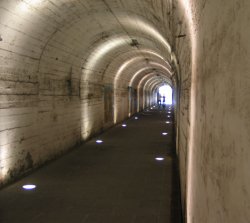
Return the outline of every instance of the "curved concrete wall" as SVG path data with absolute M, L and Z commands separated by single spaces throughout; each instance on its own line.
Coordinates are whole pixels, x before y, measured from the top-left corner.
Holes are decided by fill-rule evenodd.
M 26 172 L 61 154 L 97 133 L 123 120 L 135 112 L 155 103 L 155 90 L 165 82 L 173 86 L 174 92 L 175 117 L 177 154 L 179 158 L 183 209 L 186 222 L 192 223 L 239 222 L 250 222 L 249 157 L 250 134 L 249 121 L 249 60 L 250 56 L 249 27 L 250 4 L 245 0 L 201 0 L 157 0 L 151 1 L 113 0 L 0 0 L 0 184 L 5 184 Z
M 163 26 L 163 19 L 167 18 L 166 10 L 170 7 L 169 3 L 164 3 L 164 9 L 161 14 L 160 19 L 154 18 L 160 5 L 156 5 L 147 12 L 142 9 L 152 7 L 151 3 L 122 2 L 94 1 L 31 0 L 2 0 L 0 4 L 0 57 L 1 94 L 0 151 L 0 184 L 3 184 L 61 154 L 95 134 L 123 120 L 137 111 L 137 90 L 139 80 L 146 74 L 146 70 L 142 72 L 140 78 L 135 75 L 143 66 L 160 73 L 169 81 L 172 74 L 170 63 L 170 44 L 167 37 L 170 32 L 169 27 Z M 154 93 L 145 88 L 142 97 L 144 98 L 143 107 L 147 107 L 152 103 L 150 99 Z
M 248 76 L 250 69 L 248 61 L 250 57 L 250 48 L 249 39 L 250 31 L 248 27 L 249 21 L 250 5 L 248 1 L 240 1 L 236 0 L 222 1 L 211 0 L 205 1 L 180 1 L 175 1 L 175 21 L 174 25 L 176 36 L 176 53 L 178 60 L 181 80 L 179 88 L 180 92 L 180 106 L 178 134 L 178 142 L 182 184 L 182 195 L 186 212 L 186 221 L 194 223 L 237 222 L 250 222 L 249 206 L 250 202 L 249 170 L 249 147 L 250 143 L 249 130 L 249 102 L 250 84 Z

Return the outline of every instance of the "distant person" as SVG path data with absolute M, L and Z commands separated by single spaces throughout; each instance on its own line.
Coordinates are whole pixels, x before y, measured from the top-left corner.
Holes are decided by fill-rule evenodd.
M 157 95 L 157 101 L 158 105 L 161 105 L 161 98 L 159 92 Z

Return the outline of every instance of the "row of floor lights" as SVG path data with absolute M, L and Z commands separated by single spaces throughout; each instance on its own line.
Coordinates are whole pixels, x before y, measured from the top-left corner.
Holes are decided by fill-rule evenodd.
M 23 185 L 22 188 L 25 190 L 34 190 L 36 187 L 36 185 L 32 184 L 25 184 L 27 185 Z M 99 139 L 97 139 L 96 142 L 98 144 L 102 144 L 103 142 L 103 140 Z M 126 124 L 122 124 L 122 127 L 127 127 L 127 125 Z
M 32 190 L 36 189 L 36 185 L 32 184 L 28 184 L 24 185 L 21 187 L 25 190 Z M 103 142 L 103 140 L 99 139 L 97 139 L 96 142 L 98 144 L 102 144 Z M 158 157 L 155 159 L 159 161 L 164 159 L 165 158 Z M 122 127 L 125 128 L 128 126 L 126 124 L 122 124 Z M 136 116 L 133 118 L 136 120 L 138 120 L 138 117 Z
M 103 140 L 99 139 L 95 141 L 97 142 L 95 143 L 99 144 L 103 143 Z M 128 127 L 127 126 L 127 124 L 123 123 L 122 126 L 124 128 Z M 138 120 L 138 117 L 136 116 L 133 118 L 136 120 Z
M 171 105 L 169 108 L 168 114 L 171 114 Z M 170 124 L 171 122 L 170 121 L 166 121 L 166 124 Z M 172 116 L 169 115 L 166 117 L 170 118 Z
M 156 157 L 155 160 L 159 161 L 163 161 L 165 159 L 162 157 Z M 168 133 L 166 132 L 162 132 L 163 137 L 164 136 L 168 135 Z M 171 114 L 171 107 L 169 107 L 168 115 L 169 114 Z M 171 122 L 170 121 L 166 121 L 166 124 L 170 124 Z M 169 115 L 166 117 L 170 118 L 172 116 Z
M 98 144 L 102 144 L 103 142 L 103 140 L 99 139 L 97 139 L 96 142 Z M 127 126 L 127 124 L 123 123 L 122 126 L 124 128 L 128 127 Z M 133 118 L 136 120 L 138 120 L 138 117 L 136 116 Z
M 162 161 L 166 158 L 160 157 L 156 157 L 155 160 L 160 161 Z M 101 140 L 96 140 L 96 143 L 100 144 L 104 142 Z M 162 135 L 164 135 L 164 136 L 168 134 L 169 133 L 163 132 Z M 122 127 L 127 127 L 127 125 L 126 124 L 122 124 Z M 138 117 L 135 117 L 136 120 L 138 120 Z
M 155 160 L 161 162 L 162 160 L 163 162 L 165 158 L 163 157 L 156 157 Z M 165 136 L 169 133 L 166 132 L 162 132 L 162 135 Z

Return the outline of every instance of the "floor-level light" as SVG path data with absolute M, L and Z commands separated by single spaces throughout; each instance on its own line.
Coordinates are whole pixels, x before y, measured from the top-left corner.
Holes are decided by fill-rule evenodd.
M 164 132 L 161 134 L 165 136 L 169 133 Z
M 30 184 L 26 184 L 28 185 L 23 185 L 22 188 L 26 190 L 32 190 L 36 188 L 36 185 Z
M 126 124 L 122 124 L 122 127 L 127 127 L 127 125 Z
M 165 159 L 162 157 L 156 157 L 155 160 L 159 161 L 163 161 Z
M 96 140 L 96 143 L 100 144 L 104 142 L 101 140 Z

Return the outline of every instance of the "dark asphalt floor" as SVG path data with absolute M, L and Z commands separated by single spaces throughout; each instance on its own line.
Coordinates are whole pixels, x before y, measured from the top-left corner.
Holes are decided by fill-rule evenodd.
M 165 121 L 171 121 L 173 116 L 167 118 L 168 110 L 153 109 L 137 114 L 138 120 L 133 117 L 125 121 L 128 127 L 124 127 L 120 124 L 110 129 L 101 135 L 92 139 L 83 145 L 53 162 L 46 165 L 29 175 L 1 190 L 0 195 L 0 223 L 125 223 L 181 223 L 180 193 L 178 184 L 177 163 L 174 150 L 173 124 Z M 22 185 L 31 183 L 37 186 L 35 190 L 27 191 L 22 189 Z M 157 161 L 155 157 L 163 157 L 164 161 Z M 103 144 L 96 144 L 97 139 L 103 140 Z M 168 132 L 165 137 L 162 132 Z

